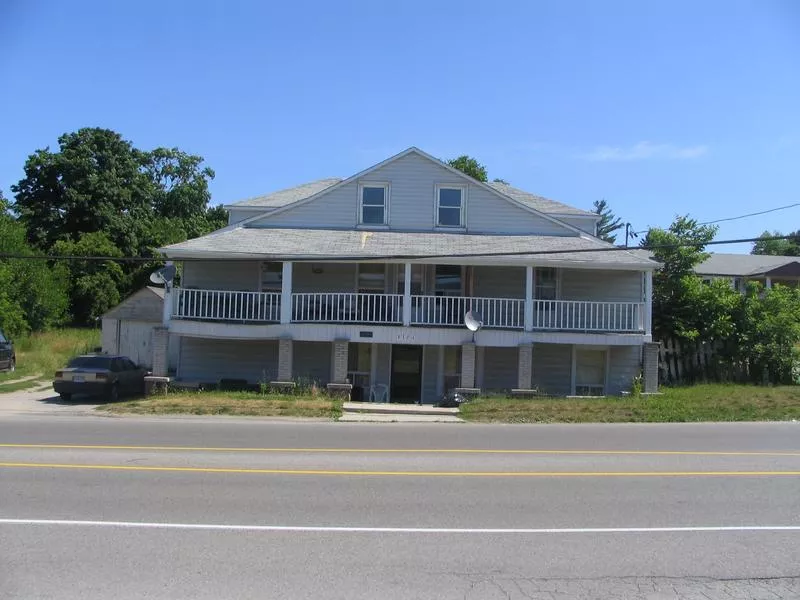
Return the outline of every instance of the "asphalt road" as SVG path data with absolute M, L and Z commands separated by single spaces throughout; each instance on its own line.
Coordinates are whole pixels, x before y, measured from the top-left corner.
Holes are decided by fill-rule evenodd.
M 519 426 L 299 423 L 216 418 L 128 418 L 7 414 L 0 417 L 0 598 L 548 598 L 800 598 L 800 424 L 586 425 Z

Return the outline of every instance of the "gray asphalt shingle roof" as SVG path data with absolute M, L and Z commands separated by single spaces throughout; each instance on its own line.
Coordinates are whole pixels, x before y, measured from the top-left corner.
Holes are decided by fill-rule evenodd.
M 513 253 L 529 249 L 533 252 L 587 250 L 598 250 L 590 252 L 569 252 L 554 254 L 530 254 L 495 257 L 490 260 L 507 264 L 553 263 L 563 262 L 591 264 L 600 263 L 621 267 L 639 268 L 656 267 L 655 263 L 640 252 L 614 250 L 610 244 L 586 237 L 568 236 L 454 234 L 437 232 L 352 231 L 348 230 L 254 228 L 238 227 L 219 231 L 202 237 L 168 246 L 162 250 L 170 258 L 194 257 L 236 258 L 255 257 L 265 260 L 291 260 L 312 259 L 341 260 L 439 257 L 451 259 L 455 256 L 486 253 Z M 481 258 L 464 258 L 463 262 L 477 263 Z
M 340 178 L 327 178 L 310 182 L 263 195 L 240 201 L 233 204 L 230 206 L 251 207 L 278 208 L 304 199 L 314 195 L 343 180 Z
M 766 273 L 789 263 L 800 262 L 800 257 L 718 253 L 714 253 L 705 261 L 695 267 L 695 272 L 700 275 L 753 276 Z
M 489 182 L 488 184 L 499 192 L 508 196 L 540 212 L 551 214 L 571 215 L 598 216 L 594 213 L 583 210 L 546 198 L 533 194 L 507 184 L 496 182 Z

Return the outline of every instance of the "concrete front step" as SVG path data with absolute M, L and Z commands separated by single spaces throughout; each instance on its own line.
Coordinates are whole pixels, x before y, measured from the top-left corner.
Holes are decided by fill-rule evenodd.
M 449 408 L 437 407 L 429 405 L 386 403 L 354 402 L 345 402 L 343 405 L 343 413 L 367 413 L 385 415 L 417 415 L 440 416 L 456 416 L 459 412 L 459 408 Z

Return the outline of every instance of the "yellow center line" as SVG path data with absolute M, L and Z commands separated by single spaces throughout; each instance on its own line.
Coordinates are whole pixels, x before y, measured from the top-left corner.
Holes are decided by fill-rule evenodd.
M 333 453 L 416 454 L 502 454 L 539 455 L 649 455 L 712 456 L 800 457 L 800 451 L 764 452 L 730 451 L 695 451 L 595 450 L 499 449 L 432 449 L 352 448 L 281 448 L 161 446 L 127 445 L 85 445 L 63 444 L 18 444 L 0 443 L 0 448 L 35 449 L 76 449 L 101 450 L 173 451 L 238 452 L 279 453 Z
M 240 468 L 193 467 L 149 466 L 76 464 L 42 463 L 24 463 L 0 462 L 0 468 L 84 469 L 91 470 L 217 473 L 258 474 L 338 476 L 381 476 L 426 477 L 700 477 L 704 476 L 725 477 L 800 476 L 800 471 L 661 471 L 603 472 L 581 471 L 572 472 L 560 471 L 473 471 L 386 471 L 301 469 L 262 469 Z

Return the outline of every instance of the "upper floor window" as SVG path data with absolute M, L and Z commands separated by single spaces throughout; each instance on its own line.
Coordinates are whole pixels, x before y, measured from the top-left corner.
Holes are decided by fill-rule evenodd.
M 554 268 L 535 268 L 535 283 L 534 298 L 542 300 L 556 300 L 558 293 L 558 285 L 557 270 Z
M 387 208 L 388 204 L 389 188 L 388 184 L 362 184 L 359 188 L 359 223 L 366 225 L 384 225 L 388 223 L 388 212 Z
M 464 227 L 464 207 L 465 203 L 466 187 L 462 186 L 437 186 L 436 191 L 436 225 L 442 227 Z

